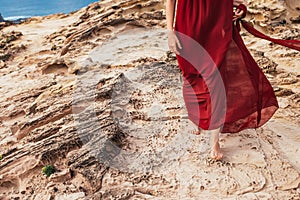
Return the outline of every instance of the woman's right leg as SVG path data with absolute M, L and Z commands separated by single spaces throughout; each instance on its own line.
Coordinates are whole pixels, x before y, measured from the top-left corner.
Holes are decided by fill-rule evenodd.
M 211 154 L 211 158 L 215 160 L 219 160 L 223 158 L 223 153 L 221 151 L 219 141 L 220 132 L 220 128 L 212 130 L 207 130 L 207 134 L 210 134 L 210 138 Z

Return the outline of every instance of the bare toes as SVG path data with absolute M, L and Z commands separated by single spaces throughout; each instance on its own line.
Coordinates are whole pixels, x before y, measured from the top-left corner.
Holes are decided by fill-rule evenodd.
M 215 160 L 221 160 L 223 157 L 223 153 L 214 151 L 212 151 L 211 154 L 211 158 Z
M 202 134 L 201 133 L 200 129 L 196 129 L 198 130 L 193 130 L 192 133 L 196 135 Z
M 218 157 L 217 155 L 216 160 L 221 160 L 223 157 L 223 153 L 218 153 Z

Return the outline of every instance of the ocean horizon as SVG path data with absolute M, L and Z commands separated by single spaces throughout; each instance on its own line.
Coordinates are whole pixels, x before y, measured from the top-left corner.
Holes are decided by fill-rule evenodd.
M 37 16 L 44 16 L 57 13 L 69 13 L 77 10 L 87 6 L 91 3 L 100 1 L 98 0 L 74 0 L 76 1 L 68 0 L 63 1 L 59 0 L 22 0 L 21 2 L 18 0 L 13 0 L 9 1 L 5 0 L 0 0 L 0 12 L 2 16 L 5 20 L 10 20 L 10 21 L 27 18 Z

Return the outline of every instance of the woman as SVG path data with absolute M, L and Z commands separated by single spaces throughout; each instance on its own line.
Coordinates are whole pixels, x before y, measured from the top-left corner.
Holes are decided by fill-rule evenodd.
M 219 138 L 219 133 L 233 133 L 238 132 L 247 128 L 256 128 L 261 126 L 269 120 L 278 108 L 278 103 L 271 85 L 252 57 L 239 34 L 239 28 L 238 23 L 241 18 L 245 16 L 246 10 L 241 6 L 247 3 L 242 0 L 228 0 L 226 3 L 222 3 L 218 0 L 176 0 L 166 0 L 166 15 L 168 34 L 168 42 L 170 50 L 176 54 L 177 60 L 184 79 L 183 84 L 183 95 L 189 118 L 199 129 L 193 133 L 198 134 L 203 130 L 208 130 L 211 135 L 211 158 L 217 160 L 222 158 L 224 154 L 220 151 Z M 175 17 L 175 26 L 173 27 L 174 19 Z

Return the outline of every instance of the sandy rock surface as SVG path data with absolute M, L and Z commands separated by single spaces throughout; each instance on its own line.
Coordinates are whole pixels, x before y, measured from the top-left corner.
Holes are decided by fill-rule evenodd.
M 194 135 L 190 132 L 196 128 L 188 119 L 182 95 L 182 79 L 175 55 L 168 50 L 165 17 L 165 2 L 158 0 L 108 0 L 94 3 L 76 12 L 67 15 L 61 14 L 32 18 L 18 25 L 1 25 L 0 36 L 0 153 L 3 157 L 0 161 L 0 199 L 60 200 L 65 199 L 193 199 L 214 199 L 218 200 L 249 199 L 300 199 L 300 119 L 300 62 L 299 52 L 256 38 L 242 30 L 243 39 L 254 57 L 272 84 L 279 100 L 280 108 L 269 122 L 256 130 L 249 129 L 235 134 L 223 134 L 221 138 L 221 147 L 226 155 L 222 161 L 214 162 L 208 158 L 208 134 Z M 256 28 L 273 37 L 288 39 L 300 39 L 300 4 L 298 0 L 250 0 L 248 6 L 248 15 L 246 19 L 254 24 Z M 42 174 L 41 168 L 46 165 L 53 165 L 57 171 L 48 177 Z

